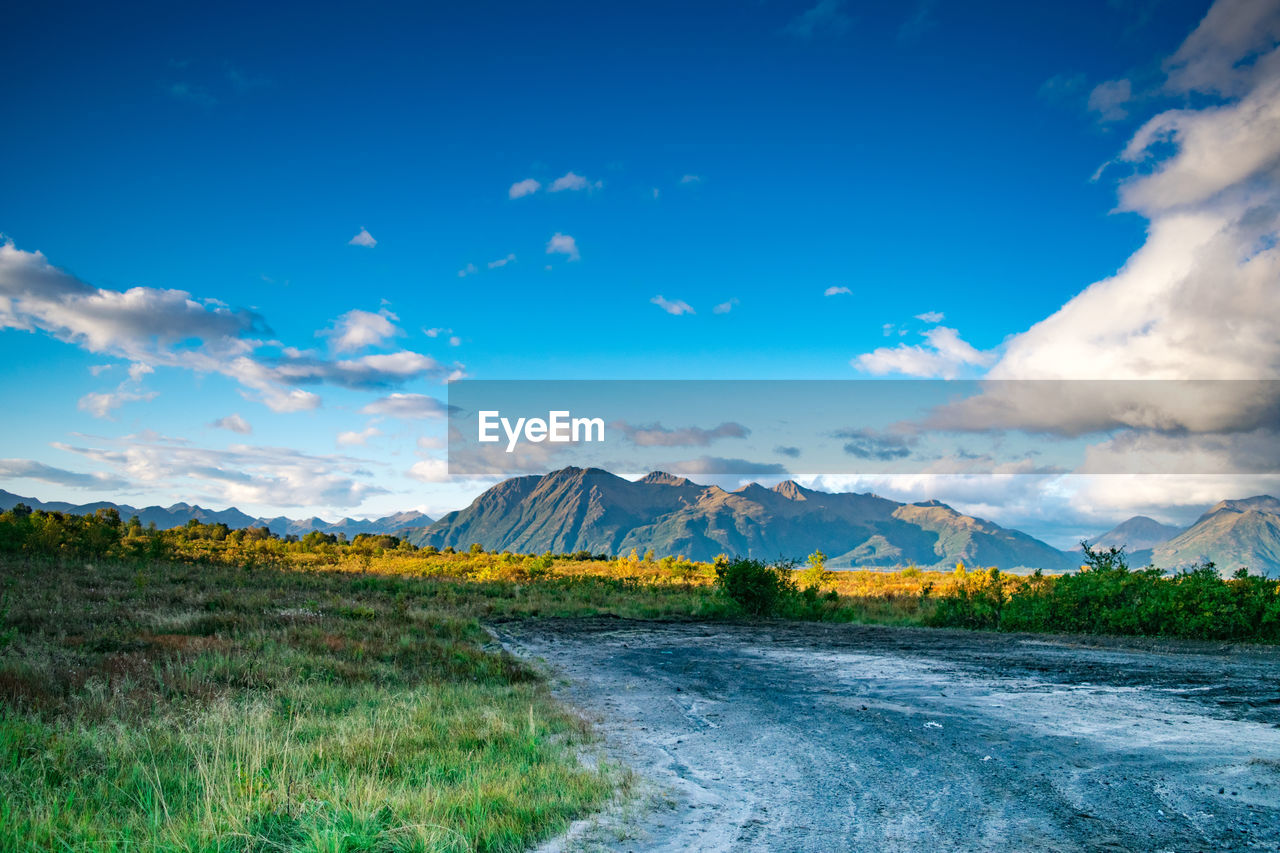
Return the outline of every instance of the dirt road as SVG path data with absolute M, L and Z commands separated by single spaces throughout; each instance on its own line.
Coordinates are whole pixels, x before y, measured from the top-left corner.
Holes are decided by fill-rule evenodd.
M 1138 641 L 1080 645 L 1065 640 L 945 631 L 788 623 L 740 626 L 549 620 L 498 626 L 499 638 L 517 655 L 545 661 L 557 678 L 559 694 L 595 719 L 605 734 L 608 755 L 647 779 L 650 807 L 582 825 L 552 847 L 627 851 L 956 850 L 1280 850 L 1280 651 Z

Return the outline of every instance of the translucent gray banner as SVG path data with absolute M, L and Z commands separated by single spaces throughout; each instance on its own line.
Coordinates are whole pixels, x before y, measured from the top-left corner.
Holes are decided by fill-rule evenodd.
M 600 467 L 617 472 L 663 471 L 683 475 L 791 476 L 829 474 L 1260 474 L 1280 471 L 1280 380 L 1116 381 L 1018 380 L 588 380 L 460 380 L 449 385 L 449 471 L 452 476 L 491 477 L 543 472 L 567 466 Z

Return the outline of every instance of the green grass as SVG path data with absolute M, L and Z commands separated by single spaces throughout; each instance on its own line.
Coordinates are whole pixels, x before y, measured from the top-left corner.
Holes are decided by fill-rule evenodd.
M 577 757 L 591 737 L 588 727 L 553 701 L 538 675 L 497 648 L 466 611 L 517 609 L 521 598 L 479 594 L 462 607 L 447 583 L 329 572 L 250 571 L 191 565 L 65 564 L 8 560 L 0 565 L 4 626 L 0 663 L 0 849 L 159 851 L 521 850 L 601 805 L 626 778 L 620 771 L 586 766 Z

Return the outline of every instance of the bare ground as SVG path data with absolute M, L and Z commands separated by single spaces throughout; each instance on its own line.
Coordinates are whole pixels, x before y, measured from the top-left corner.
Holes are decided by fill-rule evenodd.
M 920 629 L 780 623 L 745 625 L 646 623 L 600 619 L 511 623 L 495 629 L 507 649 L 550 667 L 561 696 L 598 722 L 605 735 L 606 758 L 627 765 L 643 778 L 645 808 L 616 807 L 601 818 L 580 824 L 547 848 L 629 851 L 954 850 L 1280 850 L 1280 651 L 1268 648 L 1141 641 L 1100 641 Z

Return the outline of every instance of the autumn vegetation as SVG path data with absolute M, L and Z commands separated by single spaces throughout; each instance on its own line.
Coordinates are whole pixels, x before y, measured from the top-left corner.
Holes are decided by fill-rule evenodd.
M 1172 575 L 1127 566 L 1122 552 L 1085 550 L 1082 571 L 1063 575 L 1011 575 L 993 569 L 934 572 L 829 571 L 820 551 L 801 565 L 724 557 L 710 563 L 644 554 L 519 554 L 416 547 L 393 536 L 280 538 L 261 528 L 238 530 L 195 522 L 170 530 L 150 529 L 107 510 L 86 517 L 19 508 L 0 517 L 0 850 L 233 851 L 266 850 L 521 850 L 597 808 L 628 782 L 625 771 L 581 758 L 593 750 L 590 728 L 550 697 L 543 674 L 504 653 L 482 625 L 523 618 L 607 615 L 644 619 L 777 618 L 1016 631 L 1106 633 L 1263 642 L 1280 642 L 1280 583 L 1241 572 L 1224 580 L 1211 565 Z

